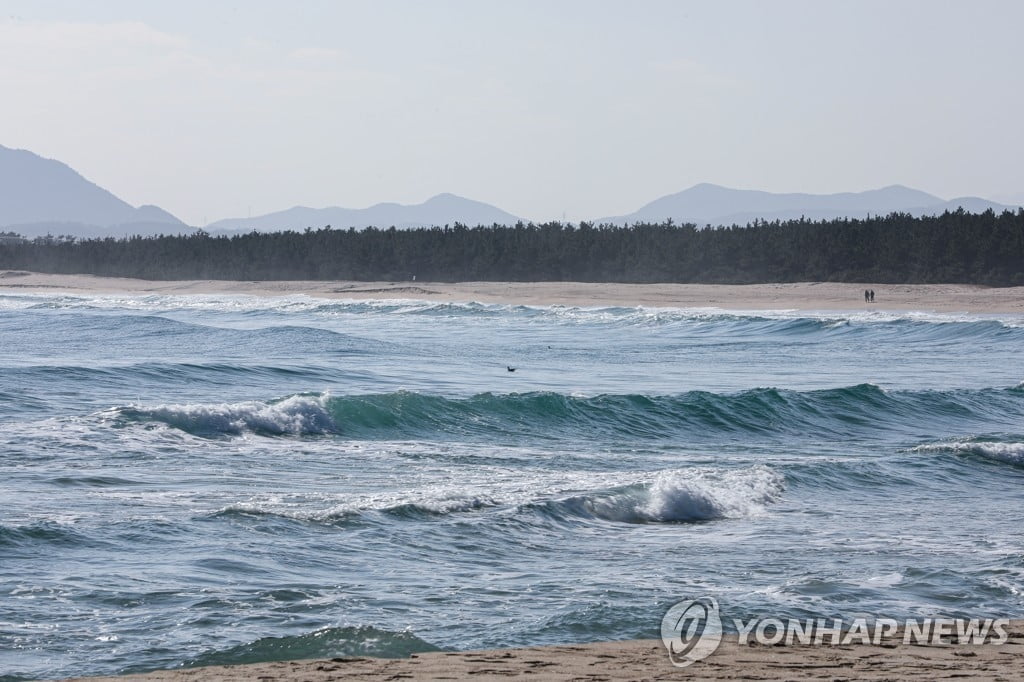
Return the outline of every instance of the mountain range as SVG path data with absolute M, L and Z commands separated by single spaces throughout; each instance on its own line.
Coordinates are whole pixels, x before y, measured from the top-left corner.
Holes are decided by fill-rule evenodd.
M 133 207 L 110 192 L 89 181 L 64 163 L 41 157 L 29 151 L 0 146 L 0 229 L 16 232 L 25 236 L 36 236 L 48 234 L 86 237 L 119 236 L 138 234 L 176 233 L 192 229 L 174 216 L 159 207 L 148 205 Z
M 772 221 L 806 218 L 810 220 L 826 220 L 836 218 L 863 218 L 869 215 L 886 215 L 893 212 L 905 212 L 916 216 L 940 214 L 947 210 L 954 211 L 961 207 L 968 212 L 979 213 L 991 208 L 997 213 L 1014 207 L 975 197 L 963 197 L 947 201 L 925 192 L 898 185 L 856 193 L 816 194 L 797 193 L 779 194 L 753 190 L 739 190 L 706 183 L 655 200 L 628 215 L 599 218 L 595 223 L 618 224 L 645 222 L 659 223 L 671 218 L 677 223 L 693 223 L 699 225 L 744 225 L 757 219 Z
M 60 161 L 42 158 L 34 153 L 0 146 L 0 231 L 10 231 L 30 237 L 48 234 L 92 237 L 188 233 L 194 229 L 160 207 L 147 205 L 134 207 L 90 181 Z M 963 197 L 947 201 L 921 191 L 898 185 L 863 192 L 830 194 L 780 193 L 733 189 L 711 184 L 703 184 L 654 200 L 630 214 L 600 218 L 589 222 L 620 225 L 641 222 L 660 223 L 670 218 L 678 224 L 717 225 L 746 224 L 757 219 L 766 220 L 856 218 L 900 211 L 920 216 L 963 208 L 969 212 L 1016 210 L 1017 206 L 1002 204 L 976 197 Z M 439 194 L 420 204 L 381 203 L 364 209 L 297 207 L 256 217 L 223 219 L 205 226 L 210 232 L 230 232 L 299 230 L 330 225 L 336 229 L 363 228 L 369 226 L 406 228 L 461 223 L 467 225 L 514 225 L 520 218 L 495 206 L 449 194 Z
M 420 204 L 408 205 L 393 203 L 380 203 L 364 209 L 355 209 L 336 207 L 320 208 L 297 207 L 252 218 L 236 218 L 217 221 L 207 226 L 209 231 L 251 231 L 301 230 L 307 227 L 319 228 L 328 225 L 337 228 L 357 227 L 361 228 L 369 226 L 407 228 L 451 224 L 458 222 L 469 226 L 498 224 L 513 225 L 521 219 L 491 205 L 446 193 L 437 195 Z

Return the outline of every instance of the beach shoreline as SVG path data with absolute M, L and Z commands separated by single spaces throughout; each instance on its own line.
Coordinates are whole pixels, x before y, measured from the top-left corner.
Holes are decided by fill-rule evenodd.
M 41 293 L 81 295 L 111 294 L 132 295 L 246 295 L 266 297 L 305 295 L 319 298 L 365 300 L 421 300 L 439 302 L 473 302 L 495 304 L 589 306 L 637 306 L 675 308 L 709 308 L 738 311 L 755 310 L 927 312 L 981 314 L 1024 313 L 1024 287 L 997 288 L 960 284 L 896 284 L 812 282 L 738 285 L 700 284 L 639 284 L 568 282 L 476 282 L 442 283 L 409 281 L 367 282 L 339 281 L 243 281 L 209 280 L 160 281 L 80 275 L 58 275 L 5 270 L 0 272 L 0 294 Z M 876 292 L 873 304 L 864 301 L 865 289 Z
M 421 653 L 397 660 L 355 656 L 177 669 L 110 677 L 76 678 L 85 682 L 190 682 L 196 680 L 231 682 L 243 680 L 306 680 L 317 682 L 346 679 L 377 681 L 401 679 L 428 680 L 527 678 L 533 680 L 674 680 L 691 679 L 714 680 L 745 679 L 829 680 L 844 679 L 885 680 L 932 680 L 953 677 L 969 680 L 1024 679 L 1024 621 L 1015 620 L 1007 628 L 1008 639 L 1002 644 L 920 644 L 904 642 L 899 634 L 877 644 L 796 644 L 769 646 L 750 643 L 740 644 L 737 635 L 726 635 L 718 649 L 708 657 L 683 668 L 673 666 L 662 643 L 656 640 L 619 641 L 478 651 Z

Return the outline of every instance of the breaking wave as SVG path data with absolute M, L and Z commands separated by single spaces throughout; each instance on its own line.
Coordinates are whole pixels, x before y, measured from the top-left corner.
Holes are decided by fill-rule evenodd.
M 979 438 L 975 439 L 954 440 L 917 446 L 914 450 L 918 452 L 929 452 L 950 453 L 973 456 L 1017 466 L 1024 466 L 1024 441 L 1004 441 Z
M 757 465 L 748 468 L 734 469 L 698 467 L 668 470 L 637 476 L 624 485 L 608 485 L 615 477 L 572 474 L 556 475 L 549 479 L 517 480 L 495 483 L 489 489 L 461 495 L 453 489 L 413 491 L 343 499 L 254 499 L 229 505 L 215 513 L 214 517 L 275 517 L 297 521 L 341 525 L 373 519 L 420 521 L 467 513 L 485 513 L 496 510 L 534 518 L 538 515 L 555 521 L 592 520 L 626 523 L 685 523 L 734 518 L 751 518 L 765 514 L 768 506 L 779 500 L 785 488 L 785 477 L 767 466 Z M 578 490 L 589 483 L 587 490 Z
M 246 432 L 267 435 L 307 435 L 337 433 L 339 429 L 329 409 L 329 397 L 325 395 L 295 395 L 277 401 L 267 402 L 252 401 L 239 403 L 173 405 L 163 405 L 151 408 L 133 407 L 116 408 L 103 414 L 117 422 L 159 422 L 192 434 L 209 437 L 239 435 Z
M 574 517 L 628 523 L 686 523 L 731 518 L 746 518 L 764 515 L 767 506 L 780 498 L 784 489 L 784 477 L 764 465 L 739 470 L 695 469 L 659 472 L 653 480 L 600 492 L 574 496 L 532 506 L 540 512 L 558 519 Z
M 1024 415 L 1024 392 L 1018 388 L 938 391 L 887 391 L 869 383 L 841 388 L 801 392 L 768 387 L 728 394 L 694 391 L 673 396 L 607 395 L 584 397 L 547 392 L 501 394 L 485 393 L 466 398 L 449 398 L 406 391 L 362 395 L 298 394 L 271 401 L 120 407 L 101 412 L 102 418 L 120 426 L 136 423 L 161 424 L 204 437 L 236 436 L 246 433 L 273 436 L 340 435 L 355 439 L 463 438 L 576 437 L 582 433 L 624 438 L 657 439 L 683 436 L 695 440 L 725 435 L 798 435 L 810 433 L 838 437 L 874 432 L 881 426 L 897 432 L 917 433 L 923 423 L 944 428 L 982 418 L 998 423 L 1017 424 Z

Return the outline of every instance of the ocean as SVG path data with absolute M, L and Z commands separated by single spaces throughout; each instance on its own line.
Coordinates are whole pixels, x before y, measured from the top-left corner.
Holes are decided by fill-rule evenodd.
M 678 600 L 712 596 L 726 617 L 1021 617 L 1024 613 L 1024 318 L 1008 315 L 775 312 L 326 300 L 305 297 L 0 295 L 0 680 L 134 672 L 173 667 L 348 655 L 402 656 L 418 652 L 658 637 L 662 615 Z

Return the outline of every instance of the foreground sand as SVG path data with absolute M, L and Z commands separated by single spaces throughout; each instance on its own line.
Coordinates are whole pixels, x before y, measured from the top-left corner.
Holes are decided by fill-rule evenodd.
M 513 678 L 536 680 L 670 680 L 679 679 L 724 680 L 750 679 L 763 680 L 938 680 L 955 678 L 959 680 L 1024 680 L 1024 621 L 1015 621 L 1009 630 L 1010 640 L 1000 645 L 919 646 L 884 642 L 879 646 L 739 646 L 736 636 L 728 637 L 712 656 L 685 669 L 673 668 L 660 641 L 648 640 L 460 653 L 439 652 L 416 655 L 407 659 L 341 658 L 188 669 L 90 680 L 165 682 L 272 680 L 325 682 L 329 680 L 506 680 Z
M 709 307 L 733 310 L 766 310 L 770 309 L 920 311 L 989 313 L 1024 313 L 1024 287 L 998 288 L 953 284 L 931 285 L 890 285 L 867 283 L 801 283 L 736 285 L 668 284 L 618 284 L 563 282 L 476 282 L 452 283 L 404 282 L 280 281 L 223 281 L 219 280 L 157 281 L 77 275 L 56 275 L 0 270 L 0 293 L 18 292 L 156 294 L 238 294 L 272 296 L 303 294 L 312 296 L 345 299 L 415 299 L 437 301 L 468 301 L 538 305 L 556 304 L 582 306 L 612 305 L 698 308 Z M 864 289 L 874 289 L 877 298 L 872 305 L 864 302 Z

